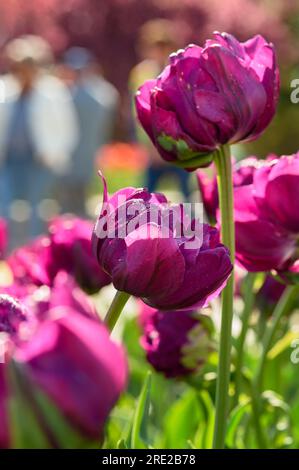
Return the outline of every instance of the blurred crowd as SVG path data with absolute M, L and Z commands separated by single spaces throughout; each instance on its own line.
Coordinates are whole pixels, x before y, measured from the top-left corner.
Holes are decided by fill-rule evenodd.
M 7 59 L 8 71 L 1 78 L 0 127 L 0 159 L 1 163 L 0 186 L 1 216 L 9 221 L 12 243 L 17 244 L 41 233 L 48 216 L 54 211 L 73 212 L 79 215 L 85 215 L 86 188 L 93 173 L 95 151 L 111 138 L 118 101 L 118 94 L 114 87 L 102 77 L 99 66 L 90 52 L 82 48 L 77 47 L 67 50 L 61 64 L 54 64 L 50 46 L 41 37 L 27 35 L 15 39 L 7 44 L 4 53 Z
M 15 38 L 6 45 L 3 51 L 7 69 L 0 79 L 0 216 L 8 221 L 12 248 L 42 233 L 48 220 L 58 213 L 72 213 L 82 217 L 87 215 L 86 203 L 89 185 L 98 168 L 110 161 L 107 157 L 112 148 L 125 167 L 133 150 L 138 148 L 135 159 L 140 159 L 141 165 L 136 171 L 142 172 L 145 185 L 152 191 L 156 190 L 160 179 L 175 178 L 186 200 L 189 196 L 188 175 L 185 171 L 165 164 L 137 122 L 134 109 L 134 95 L 145 80 L 157 76 L 163 69 L 170 53 L 179 48 L 172 23 L 162 18 L 147 22 L 141 29 L 136 47 L 140 62 L 131 71 L 128 86 L 130 101 L 127 114 L 127 144 L 113 143 L 116 133 L 120 96 L 115 87 L 103 77 L 101 66 L 91 51 L 82 47 L 73 47 L 65 51 L 60 62 L 55 61 L 50 44 L 39 36 L 25 35 Z

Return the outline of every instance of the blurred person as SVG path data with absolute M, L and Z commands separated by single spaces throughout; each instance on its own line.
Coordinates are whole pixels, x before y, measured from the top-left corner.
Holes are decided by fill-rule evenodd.
M 62 67 L 62 77 L 69 86 L 77 114 L 79 125 L 79 136 L 78 143 L 72 154 L 72 163 L 65 175 L 59 191 L 60 195 L 60 202 L 64 211 L 71 212 L 84 217 L 86 210 L 85 205 L 88 186 L 95 170 L 95 158 L 98 151 L 112 139 L 119 100 L 119 94 L 113 85 L 103 78 L 100 67 L 92 53 L 87 49 L 80 47 L 72 47 L 64 54 L 64 63 Z
M 171 53 L 178 49 L 178 44 L 173 25 L 171 21 L 164 19 L 154 19 L 144 24 L 140 29 L 137 50 L 138 53 L 143 60 L 132 69 L 129 80 L 129 89 L 132 96 L 132 103 L 134 96 L 138 89 L 146 80 L 154 78 L 160 74 L 164 68 Z M 174 176 L 178 181 L 182 193 L 187 201 L 189 197 L 189 174 L 184 170 L 168 164 L 164 162 L 141 127 L 136 122 L 136 116 L 132 124 L 132 128 L 133 139 L 136 139 L 146 147 L 149 158 L 149 164 L 146 173 L 146 180 L 145 184 L 150 192 L 154 192 L 157 188 L 159 181 L 162 177 Z
M 13 245 L 38 235 L 43 229 L 43 223 L 40 212 L 40 203 L 42 199 L 48 196 L 53 175 L 63 173 L 70 162 L 70 155 L 76 143 L 77 128 L 76 117 L 71 98 L 67 88 L 62 82 L 47 71 L 47 67 L 52 61 L 52 54 L 50 46 L 41 37 L 26 35 L 13 40 L 7 45 L 4 51 L 9 64 L 9 74 L 0 77 L 3 95 L 0 104 L 0 196 L 1 214 L 10 221 Z M 28 217 L 27 229 L 21 234 L 20 226 L 14 226 L 11 218 L 13 203 L 17 200 L 27 201 Z M 17 239 L 22 235 L 22 240 Z

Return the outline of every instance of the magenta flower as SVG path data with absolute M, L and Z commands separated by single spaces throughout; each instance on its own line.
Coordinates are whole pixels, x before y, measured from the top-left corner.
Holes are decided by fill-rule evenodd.
M 91 245 L 92 223 L 88 221 L 70 216 L 62 216 L 53 220 L 49 226 L 49 236 L 43 236 L 36 239 L 30 244 L 19 248 L 14 251 L 7 261 L 13 273 L 16 282 L 24 284 L 46 285 L 51 286 L 58 272 L 62 270 L 72 274 L 76 279 L 80 286 L 89 292 L 95 292 L 111 282 L 109 276 L 100 269 L 93 255 Z
M 91 239 L 92 235 L 93 225 L 90 221 L 70 216 L 61 216 L 53 220 L 49 226 L 52 256 L 51 257 L 50 270 L 56 274 L 58 270 L 62 269 L 74 275 L 80 286 L 89 292 L 96 292 L 102 287 L 109 284 L 111 281 L 110 277 L 100 269 L 92 251 Z
M 205 362 L 211 350 L 211 335 L 206 323 L 203 320 L 203 316 L 197 314 L 193 311 L 161 311 L 150 309 L 152 311 L 142 315 L 142 321 L 143 335 L 141 338 L 141 344 L 145 351 L 148 362 L 159 372 L 161 372 L 167 377 L 180 377 L 196 373 Z M 145 308 L 149 311 L 149 306 Z
M 123 350 L 110 339 L 107 329 L 99 320 L 89 314 L 74 310 L 72 306 L 51 307 L 42 321 L 37 321 L 36 317 L 18 301 L 3 293 L 0 297 L 0 331 L 5 332 L 7 337 L 6 345 L 7 351 L 5 363 L 0 364 L 0 414 L 1 418 L 0 435 L 0 447 L 8 447 L 10 442 L 9 425 L 8 400 L 14 392 L 13 386 L 8 380 L 8 368 L 12 360 L 22 377 L 21 385 L 29 405 L 34 398 L 35 391 L 41 390 L 58 408 L 71 425 L 86 438 L 96 439 L 101 436 L 108 415 L 126 385 L 127 373 L 126 359 Z M 35 403 L 34 414 L 42 413 Z
M 143 127 L 159 151 L 163 159 L 189 169 L 194 169 L 209 164 L 212 158 L 205 158 L 223 144 L 254 140 L 263 132 L 274 116 L 279 92 L 279 76 L 274 49 L 262 36 L 256 36 L 243 43 L 236 40 L 231 34 L 215 32 L 213 40 L 207 40 L 204 46 L 191 45 L 170 56 L 169 64 L 156 79 L 147 81 L 139 90 L 136 97 L 137 114 Z
M 181 206 L 169 206 L 164 195 L 150 193 L 145 189 L 125 188 L 108 198 L 106 184 L 104 191 L 104 204 L 93 234 L 94 249 L 100 265 L 111 277 L 115 288 L 140 298 L 150 306 L 163 310 L 175 310 L 204 305 L 222 290 L 232 270 L 228 249 L 219 243 L 219 235 L 216 229 L 201 223 L 201 239 L 193 229 L 199 222 L 189 220 Z
M 215 223 L 217 210 L 219 207 L 219 199 L 216 174 L 215 172 L 211 178 L 206 175 L 203 171 L 197 170 L 196 174 L 198 185 L 200 191 L 202 203 L 203 203 L 206 215 L 207 215 L 208 219 L 211 223 Z
M 279 272 L 286 271 L 291 275 L 297 276 L 297 269 L 292 266 L 298 258 L 299 215 L 299 199 L 298 195 L 299 175 L 299 153 L 292 155 L 261 162 L 254 172 L 252 184 L 235 189 L 235 215 L 236 237 L 236 253 L 237 259 L 248 271 L 267 271 L 274 270 Z
M 262 313 L 269 311 L 272 313 L 274 307 L 277 303 L 281 297 L 286 288 L 286 286 L 284 283 L 280 282 L 270 275 L 266 277 L 266 278 L 263 284 L 257 293 L 257 301 L 260 307 Z
M 12 272 L 15 282 L 24 285 L 32 284 L 37 286 L 46 285 L 51 286 L 54 275 L 49 271 L 49 265 L 51 258 L 51 242 L 48 236 L 42 236 L 37 238 L 29 244 L 18 248 L 7 258 L 7 262 Z
M 198 184 L 206 214 L 211 222 L 215 222 L 218 208 L 219 210 L 219 199 L 217 183 L 216 170 L 211 177 L 208 177 L 203 170 L 198 170 L 196 173 Z M 233 169 L 233 183 L 234 187 L 244 186 L 252 183 L 255 169 L 258 164 L 257 158 L 252 156 L 234 164 Z

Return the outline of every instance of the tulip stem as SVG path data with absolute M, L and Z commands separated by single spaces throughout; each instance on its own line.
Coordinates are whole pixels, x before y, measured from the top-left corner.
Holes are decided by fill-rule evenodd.
M 231 336 L 233 313 L 233 303 L 234 277 L 232 273 L 222 293 L 221 323 L 219 356 L 216 391 L 216 410 L 213 447 L 219 449 L 224 448 L 225 444 L 226 427 L 229 404 L 229 388 L 230 376 L 231 354 L 231 346 L 232 340 Z M 221 233 L 222 243 L 228 247 L 230 251 L 231 262 L 234 263 L 235 249 L 235 237 L 233 213 L 233 194 L 232 171 L 232 166 L 229 146 L 223 146 L 215 155 L 215 163 L 217 170 L 217 179 L 219 195 L 221 222 Z
M 252 388 L 252 404 L 253 418 L 255 425 L 257 441 L 260 448 L 266 448 L 267 446 L 266 439 L 264 435 L 260 420 L 260 417 L 262 413 L 260 398 L 263 391 L 263 383 L 265 368 L 267 360 L 267 356 L 282 318 L 290 309 L 292 303 L 299 292 L 299 285 L 295 286 L 288 286 L 281 297 L 274 310 L 271 323 L 265 333 L 262 347 L 262 351 L 257 368 L 256 374 L 253 381 Z
M 104 321 L 105 322 L 111 333 L 113 329 L 119 318 L 122 311 L 130 296 L 131 295 L 121 291 L 117 291 L 117 292 L 109 308 L 104 320 Z

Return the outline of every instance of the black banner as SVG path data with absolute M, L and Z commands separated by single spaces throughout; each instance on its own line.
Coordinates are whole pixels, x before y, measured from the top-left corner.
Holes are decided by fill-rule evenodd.
M 193 466 L 213 463 L 218 464 L 229 464 L 246 465 L 257 462 L 267 464 L 273 462 L 284 465 L 293 458 L 299 459 L 299 452 L 296 450 L 162 450 L 156 449 L 154 450 L 0 450 L 0 456 L 1 468 L 7 465 L 20 463 L 21 466 L 25 463 L 41 465 L 61 464 L 89 466 L 85 468 L 95 468 L 109 466 L 119 466 L 125 468 L 135 468 L 147 466 L 150 468 L 155 465 L 162 466 L 171 466 L 182 465 Z

